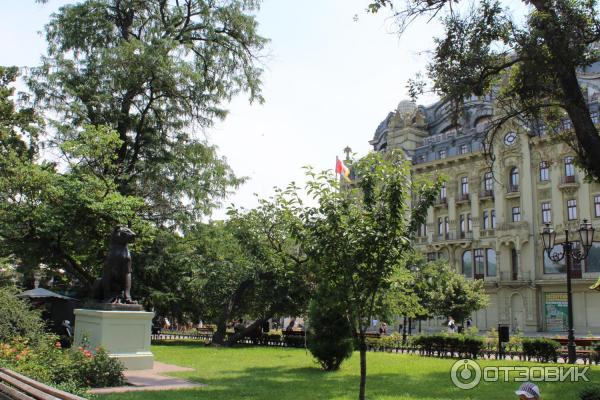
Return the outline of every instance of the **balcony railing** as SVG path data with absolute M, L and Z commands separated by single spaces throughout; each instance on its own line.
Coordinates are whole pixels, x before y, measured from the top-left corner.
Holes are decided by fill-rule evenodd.
M 469 201 L 469 194 L 467 193 L 461 193 L 458 198 L 457 201 L 460 202 L 464 202 Z
M 447 198 L 445 197 L 439 197 L 437 198 L 436 199 L 434 205 L 437 206 L 447 206 Z
M 471 239 L 473 238 L 473 234 L 472 231 L 468 231 L 468 232 L 461 231 L 459 234 L 460 239 Z
M 453 240 L 454 236 L 452 232 L 446 232 L 446 233 L 434 235 L 433 240 L 436 242 L 446 241 L 449 240 Z
M 493 190 L 484 190 L 480 192 L 480 198 L 492 198 L 494 197 L 494 193 Z
M 519 185 L 512 185 L 512 184 L 508 186 L 507 193 L 518 193 L 519 191 Z
M 505 271 L 501 271 L 500 276 L 502 281 L 531 281 L 531 277 L 532 275 L 530 271 L 526 271 L 520 274 L 516 271 L 511 271 L 509 272 Z

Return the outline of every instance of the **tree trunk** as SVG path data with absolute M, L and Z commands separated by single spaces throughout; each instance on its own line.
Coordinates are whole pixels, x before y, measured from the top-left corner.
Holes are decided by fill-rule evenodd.
M 366 384 L 366 375 L 367 371 L 366 354 L 367 349 L 365 337 L 365 332 L 361 330 L 359 334 L 359 341 L 360 363 L 360 379 L 359 396 L 359 400 L 365 400 Z
M 256 333 L 261 329 L 264 322 L 270 318 L 270 316 L 266 316 L 268 317 L 257 319 L 250 325 L 239 332 L 234 333 L 231 337 L 228 338 L 226 345 L 230 347 L 234 345 L 241 339 L 246 336 L 252 335 L 253 334 L 259 337 Z
M 217 329 L 212 338 L 212 344 L 223 345 L 225 337 L 226 334 L 227 322 L 230 318 L 232 307 L 232 303 L 231 301 L 225 304 L 217 320 Z

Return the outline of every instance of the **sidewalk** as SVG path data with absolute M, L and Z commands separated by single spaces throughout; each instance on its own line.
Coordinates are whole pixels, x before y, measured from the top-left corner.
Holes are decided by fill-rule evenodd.
M 135 391 L 151 391 L 170 390 L 195 388 L 204 386 L 203 384 L 193 383 L 184 379 L 166 376 L 161 374 L 175 372 L 192 371 L 194 369 L 157 362 L 155 361 L 153 370 L 125 371 L 124 373 L 128 386 L 90 389 L 89 393 L 96 394 L 119 393 Z

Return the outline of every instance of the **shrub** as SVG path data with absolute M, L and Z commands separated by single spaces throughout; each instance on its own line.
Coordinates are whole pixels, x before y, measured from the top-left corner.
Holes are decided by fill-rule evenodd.
M 78 351 L 72 353 L 78 366 L 77 371 L 77 380 L 86 386 L 91 387 L 103 387 L 120 386 L 124 384 L 124 378 L 123 373 L 124 367 L 117 359 L 109 357 L 108 353 L 103 348 L 97 348 L 95 353 L 81 346 Z
M 600 362 L 600 344 L 595 344 L 594 348 L 592 350 L 591 357 L 591 361 L 597 364 Z
M 600 400 L 600 385 L 592 385 L 594 386 L 589 386 L 585 388 L 580 392 L 579 397 L 582 400 Z
M 354 345 L 353 344 L 352 330 L 349 322 L 339 304 L 326 296 L 322 288 L 310 302 L 309 311 L 309 327 L 307 341 L 308 347 L 311 353 L 317 360 L 323 369 L 327 371 L 338 370 L 342 362 L 352 354 Z
M 0 288 L 0 343 L 8 343 L 18 338 L 26 339 L 31 344 L 37 343 L 44 335 L 44 324 L 38 311 L 31 310 L 29 303 L 16 297 L 16 290 L 11 287 Z
M 425 355 L 434 355 L 435 352 L 440 356 L 445 356 L 448 352 L 459 355 L 463 357 L 477 358 L 484 346 L 484 340 L 479 337 L 460 334 L 436 334 L 434 335 L 420 335 L 415 337 L 413 342 Z
M 545 338 L 524 338 L 522 344 L 524 354 L 527 359 L 536 358 L 542 362 L 557 361 L 558 357 L 558 350 L 560 347 L 560 343 L 554 340 Z

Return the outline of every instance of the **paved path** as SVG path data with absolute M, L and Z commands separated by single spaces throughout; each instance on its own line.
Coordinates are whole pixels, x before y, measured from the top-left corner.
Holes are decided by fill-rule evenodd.
M 104 388 L 91 389 L 89 393 L 97 394 L 118 393 L 134 391 L 156 391 L 163 390 L 186 389 L 205 386 L 204 385 L 192 382 L 179 378 L 172 377 L 161 375 L 166 373 L 188 371 L 193 371 L 192 368 L 181 367 L 173 365 L 157 362 L 155 361 L 153 370 L 127 371 L 123 372 L 129 385 L 127 386 Z

